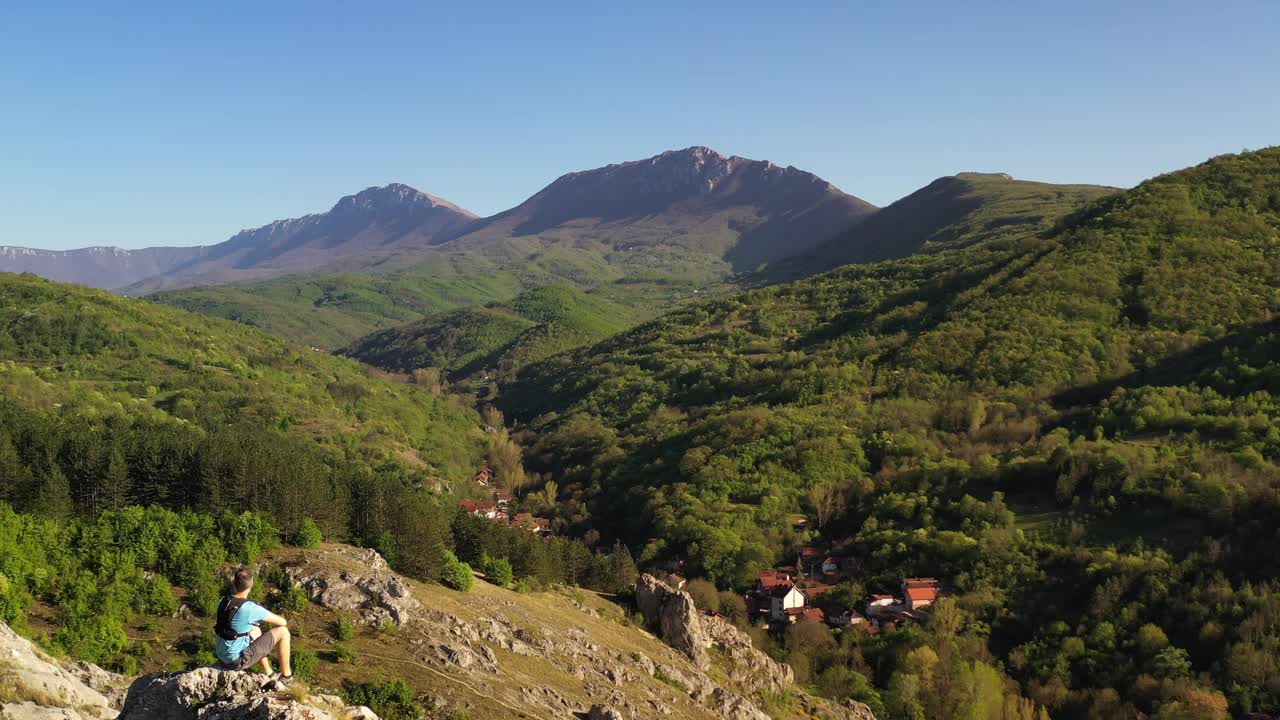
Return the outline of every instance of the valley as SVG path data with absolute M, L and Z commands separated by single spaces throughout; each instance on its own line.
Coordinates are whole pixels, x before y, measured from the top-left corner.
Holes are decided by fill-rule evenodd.
M 555 717 L 605 703 L 630 717 L 863 718 L 1220 718 L 1278 711 L 1280 566 L 1259 548 L 1275 541 L 1280 499 L 1276 310 L 1280 309 L 1280 150 L 1225 155 L 1125 190 L 960 173 L 877 211 L 805 173 L 694 149 L 562 177 L 515 211 L 447 222 L 436 236 L 387 221 L 405 200 L 434 217 L 463 211 L 407 188 L 338 204 L 362 217 L 363 248 L 397 244 L 313 271 L 128 297 L 21 275 L 0 275 L 0 580 L 0 617 L 52 653 L 95 662 L 128 675 L 204 664 L 200 636 L 229 564 L 257 563 L 273 603 L 291 606 L 318 687 L 347 701 L 407 697 L 409 717 Z M 426 624 L 384 623 L 396 604 L 333 608 L 296 569 L 350 556 L 348 574 L 395 572 L 425 609 Z M 328 217 L 310 216 L 245 238 L 291 237 L 261 253 L 278 258 L 338 238 Z M 513 652 L 491 623 L 548 638 L 538 653 Z M 348 641 L 335 638 L 342 613 L 366 619 Z

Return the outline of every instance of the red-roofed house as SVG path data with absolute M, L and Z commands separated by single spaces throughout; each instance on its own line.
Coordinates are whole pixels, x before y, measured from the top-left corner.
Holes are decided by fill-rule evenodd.
M 786 617 L 789 623 L 806 622 L 825 622 L 825 614 L 821 609 L 814 607 L 798 607 L 786 610 Z
M 464 499 L 459 501 L 459 507 L 469 514 L 479 517 L 483 517 L 489 519 L 497 519 L 501 513 L 498 508 L 497 503 L 493 501 L 479 501 Z
M 854 608 L 834 608 L 827 616 L 827 622 L 834 627 L 845 627 L 866 623 L 866 618 Z
M 823 594 L 834 589 L 834 585 L 819 583 L 812 583 L 801 586 L 800 589 L 808 601 L 812 602 Z
M 519 513 L 511 520 L 511 526 L 528 530 L 537 534 L 546 534 L 550 532 L 549 519 L 535 517 L 529 513 Z
M 902 592 L 907 610 L 915 610 L 931 604 L 938 598 L 940 582 L 932 578 L 905 578 L 902 582 Z
M 780 585 L 785 585 L 789 586 L 793 583 L 790 575 L 784 572 L 772 570 L 767 571 L 762 571 L 757 574 L 757 581 L 756 588 L 757 592 L 767 592 Z

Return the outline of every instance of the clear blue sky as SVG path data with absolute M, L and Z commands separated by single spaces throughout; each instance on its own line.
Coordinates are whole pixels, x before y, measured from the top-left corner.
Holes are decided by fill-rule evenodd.
M 486 215 L 513 206 L 561 174 L 695 144 L 809 170 L 876 204 L 886 204 L 939 176 L 966 170 L 1004 171 L 1026 179 L 1123 185 L 1223 153 L 1280 143 L 1280 3 L 1274 0 L 1051 2 L 581 2 L 399 2 L 110 3 L 4 2 L 0 13 L 0 244 L 63 248 L 105 243 L 128 247 L 219 242 L 241 228 L 326 209 L 341 195 L 399 180 Z

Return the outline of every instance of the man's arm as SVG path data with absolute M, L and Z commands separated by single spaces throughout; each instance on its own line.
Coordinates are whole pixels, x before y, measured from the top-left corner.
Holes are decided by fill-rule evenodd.
M 287 619 L 273 613 L 267 612 L 262 621 L 263 622 L 273 626 L 287 626 Z

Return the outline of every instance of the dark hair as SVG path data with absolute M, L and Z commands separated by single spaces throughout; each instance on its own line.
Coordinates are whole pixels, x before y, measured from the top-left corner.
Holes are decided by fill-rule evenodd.
M 233 582 L 236 592 L 243 592 L 249 589 L 253 582 L 253 575 L 251 570 L 246 567 L 239 567 L 236 571 L 233 578 Z

